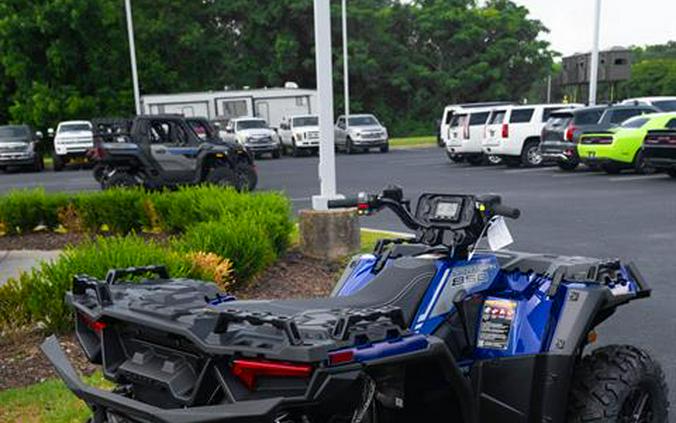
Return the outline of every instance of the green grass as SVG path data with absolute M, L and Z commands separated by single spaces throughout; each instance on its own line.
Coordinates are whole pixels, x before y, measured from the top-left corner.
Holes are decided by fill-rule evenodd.
M 86 405 L 71 393 L 59 379 L 49 379 L 47 381 L 26 387 L 0 391 L 0 422 L 37 422 L 64 423 L 76 422 L 80 423 L 86 420 L 90 414 Z M 394 238 L 399 236 L 390 232 L 362 229 L 361 234 L 361 251 L 365 253 L 372 251 L 377 241 L 384 238 Z M 91 376 L 84 378 L 86 383 L 109 390 L 113 386 L 104 379 L 99 372 Z M 292 237 L 292 245 L 298 245 L 298 230 L 294 229 Z
M 0 422 L 44 422 L 57 423 L 84 422 L 90 415 L 89 410 L 84 403 L 71 393 L 59 379 L 51 379 L 40 383 L 23 388 L 10 389 L 0 392 Z M 105 389 L 109 389 L 113 386 L 104 379 L 99 372 L 91 376 L 84 378 L 86 383 Z
M 437 141 L 435 136 L 420 136 L 416 137 L 396 138 L 390 138 L 390 147 L 395 148 L 414 148 L 429 147 L 436 146 Z

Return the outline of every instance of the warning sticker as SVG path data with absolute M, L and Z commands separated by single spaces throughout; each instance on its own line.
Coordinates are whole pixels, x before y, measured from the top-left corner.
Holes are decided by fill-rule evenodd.
M 477 345 L 478 348 L 503 350 L 508 349 L 511 329 L 516 313 L 517 302 L 512 300 L 497 299 L 485 300 L 483 308 L 481 321 Z

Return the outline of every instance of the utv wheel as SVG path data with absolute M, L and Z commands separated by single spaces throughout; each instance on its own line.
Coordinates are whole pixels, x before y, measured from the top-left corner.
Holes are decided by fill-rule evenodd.
M 63 170 L 65 165 L 64 160 L 57 155 L 55 154 L 53 157 L 53 169 L 55 172 L 59 172 Z
M 608 174 L 611 175 L 615 175 L 620 174 L 623 168 L 619 165 L 615 163 L 606 163 L 602 165 L 601 166 L 602 170 Z
M 117 171 L 110 176 L 105 179 L 101 184 L 103 189 L 124 188 L 130 188 L 137 187 L 140 185 L 138 180 L 131 174 L 127 172 L 121 171 Z
M 257 174 L 253 166 L 247 163 L 238 163 L 235 171 L 236 183 L 235 188 L 239 191 L 252 191 L 256 188 L 257 184 L 258 178 Z
M 575 369 L 569 398 L 567 423 L 621 423 L 625 422 L 648 423 L 667 423 L 669 405 L 668 400 L 668 390 L 662 368 L 647 353 L 633 346 L 609 346 L 597 350 L 582 359 Z
M 561 170 L 566 171 L 572 171 L 576 169 L 579 165 L 579 162 L 575 160 L 561 160 L 557 162 L 557 165 Z
M 526 167 L 533 167 L 540 166 L 543 162 L 543 158 L 539 151 L 539 143 L 535 141 L 529 141 L 525 146 L 522 152 L 521 159 L 521 163 Z
M 224 166 L 212 169 L 209 173 L 207 177 L 207 182 L 212 184 L 221 186 L 226 187 L 238 188 L 237 179 L 236 173 L 229 167 Z
M 645 157 L 642 150 L 637 153 L 637 154 L 634 160 L 634 169 L 637 174 L 652 174 L 656 172 L 656 169 L 648 165 L 645 160 Z
M 380 146 L 380 152 L 383 153 L 388 153 L 389 151 L 389 143 L 383 144 L 385 145 Z
M 99 163 L 97 163 L 94 167 L 92 171 L 93 176 L 96 181 L 100 183 L 103 179 L 107 170 L 106 166 L 103 165 Z

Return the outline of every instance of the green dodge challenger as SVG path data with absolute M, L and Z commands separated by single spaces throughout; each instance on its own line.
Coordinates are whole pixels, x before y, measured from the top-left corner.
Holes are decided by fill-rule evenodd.
M 581 136 L 580 141 L 577 146 L 578 155 L 583 162 L 589 165 L 598 165 L 609 174 L 615 174 L 620 172 L 624 169 L 633 169 L 638 173 L 645 173 L 651 170 L 646 164 L 642 148 L 644 138 L 649 130 L 664 129 L 670 121 L 676 117 L 676 113 L 659 113 L 642 115 L 626 120 L 622 125 L 607 132 L 585 134 Z

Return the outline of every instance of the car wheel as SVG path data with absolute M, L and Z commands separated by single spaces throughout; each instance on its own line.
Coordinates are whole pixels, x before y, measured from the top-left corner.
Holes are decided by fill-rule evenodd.
M 636 347 L 615 345 L 598 349 L 582 359 L 575 368 L 568 403 L 567 423 L 641 422 L 658 423 L 666 423 L 668 418 L 668 389 L 662 369 L 647 353 Z
M 611 175 L 616 175 L 622 172 L 623 167 L 615 163 L 605 163 L 601 165 L 602 170 L 608 174 Z
M 558 160 L 557 165 L 561 170 L 566 171 L 572 171 L 576 169 L 579 165 L 579 162 L 574 160 Z
M 299 157 L 300 152 L 297 146 L 295 139 L 293 139 L 292 142 L 292 156 L 295 157 Z
M 131 188 L 140 186 L 140 183 L 137 178 L 133 175 L 125 171 L 115 171 L 112 175 L 108 177 L 103 179 L 101 183 L 103 189 L 124 188 Z
M 345 148 L 346 154 L 354 154 L 355 152 L 355 148 L 354 148 L 352 140 L 348 137 L 346 141 L 346 146 Z
M 488 155 L 487 158 L 488 163 L 492 165 L 498 165 L 502 163 L 503 161 L 501 157 L 494 155 Z
M 644 154 L 641 149 L 637 154 L 634 160 L 634 169 L 637 174 L 652 174 L 656 172 L 656 169 L 650 166 L 646 163 Z
M 55 154 L 53 157 L 53 169 L 55 172 L 59 172 L 63 170 L 65 165 L 64 161 L 60 156 Z
M 461 157 L 449 152 L 450 151 L 446 151 L 446 154 L 450 161 L 454 163 L 462 163 L 464 160 L 465 159 Z
M 385 145 L 380 146 L 380 152 L 383 153 L 388 153 L 389 151 L 389 143 L 383 144 Z
M 539 143 L 534 141 L 529 141 L 525 146 L 522 152 L 521 161 L 522 165 L 526 167 L 535 167 L 540 166 L 543 162 L 543 158 L 539 151 Z
M 231 166 L 223 166 L 212 169 L 208 174 L 206 181 L 209 183 L 225 187 L 238 188 L 238 182 L 236 172 L 232 170 Z
M 256 188 L 258 180 L 257 172 L 253 166 L 245 162 L 241 162 L 236 165 L 235 171 L 236 183 L 235 187 L 239 191 L 252 191 Z

